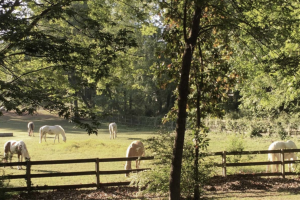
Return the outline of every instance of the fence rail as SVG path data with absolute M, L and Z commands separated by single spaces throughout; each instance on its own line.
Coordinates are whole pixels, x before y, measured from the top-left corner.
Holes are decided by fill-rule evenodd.
M 27 191 L 36 190 L 61 189 L 89 188 L 94 187 L 99 188 L 107 186 L 113 186 L 128 185 L 131 183 L 127 181 L 123 182 L 100 183 L 100 175 L 125 174 L 125 173 L 136 172 L 147 170 L 151 168 L 146 168 L 126 170 L 101 171 L 99 169 L 99 163 L 106 162 L 132 161 L 137 159 L 142 160 L 151 160 L 155 157 L 151 156 L 146 157 L 137 157 L 107 158 L 81 159 L 63 160 L 34 161 L 19 162 L 7 163 L 0 163 L 0 167 L 17 166 L 21 165 L 26 166 L 26 174 L 22 175 L 6 175 L 1 178 L 6 179 L 26 179 L 27 187 L 21 187 L 5 188 L 6 191 L 18 191 L 29 190 Z M 31 187 L 31 179 L 34 178 L 57 177 L 68 176 L 82 176 L 85 175 L 95 175 L 96 183 L 86 184 L 62 185 L 58 185 L 49 186 L 47 185 L 43 186 L 39 186 Z M 93 171 L 70 172 L 52 173 L 35 174 L 31 174 L 31 166 L 36 165 L 71 164 L 75 163 L 95 163 L 95 170 Z
M 276 164 L 281 165 L 281 172 L 265 173 L 259 173 L 253 174 L 255 173 L 247 174 L 239 174 L 239 176 L 282 176 L 284 179 L 286 175 L 297 175 L 297 173 L 293 172 L 285 172 L 285 164 L 295 163 L 299 163 L 300 161 L 300 160 L 285 160 L 284 158 L 284 154 L 294 152 L 300 152 L 300 149 L 282 149 L 280 150 L 270 150 L 250 151 L 241 151 L 225 152 L 227 151 L 219 152 L 212 152 L 207 154 L 207 156 L 212 156 L 221 155 L 222 159 L 222 164 L 217 165 L 218 167 L 222 167 L 222 175 L 223 177 L 232 176 L 237 176 L 235 175 L 227 175 L 227 167 L 247 166 L 268 165 L 272 165 Z M 268 154 L 270 153 L 280 153 L 281 160 L 279 161 L 274 161 L 252 162 L 232 163 L 227 163 L 226 158 L 226 156 L 231 155 L 239 155 L 260 154 Z

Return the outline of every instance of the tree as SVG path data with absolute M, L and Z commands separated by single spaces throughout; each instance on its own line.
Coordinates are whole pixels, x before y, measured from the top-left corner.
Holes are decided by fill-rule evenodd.
M 170 199 L 180 199 L 180 180 L 182 152 L 186 127 L 186 120 L 188 116 L 190 120 L 200 115 L 195 121 L 197 121 L 197 127 L 204 129 L 203 121 L 198 122 L 208 114 L 220 116 L 224 114 L 219 104 L 227 97 L 227 94 L 240 76 L 236 67 L 236 65 L 242 64 L 234 59 L 240 59 L 244 60 L 249 59 L 253 60 L 257 58 L 254 52 L 259 51 L 260 55 L 266 55 L 267 52 L 281 47 L 282 41 L 291 36 L 291 31 L 295 24 L 292 8 L 294 7 L 295 3 L 291 1 L 256 1 L 250 4 L 246 2 L 240 2 L 231 0 L 227 1 L 198 1 L 187 0 L 183 1 L 164 1 L 160 3 L 165 18 L 166 32 L 164 37 L 168 44 L 168 54 L 172 60 L 172 64 L 170 68 L 174 75 L 180 80 L 178 84 L 178 106 L 173 110 L 177 113 L 176 132 L 170 179 Z M 269 57 L 263 60 L 272 63 L 280 61 Z M 194 198 L 199 199 L 196 186 L 195 191 Z M 284 20 L 284 28 L 279 28 Z M 196 131 L 195 139 L 197 140 L 197 134 L 200 131 Z M 193 116 L 194 109 L 198 114 Z M 281 9 L 284 9 L 286 13 L 281 13 Z M 243 71 L 247 71 L 246 67 Z
M 107 7 L 104 1 L 87 3 L 83 1 L 74 0 L 58 1 L 17 1 L 1 1 L 1 13 L 0 17 L 1 37 L 0 61 L 1 69 L 1 103 L 9 110 L 15 110 L 19 113 L 27 112 L 31 114 L 35 111 L 37 106 L 42 106 L 50 111 L 57 110 L 60 116 L 71 118 L 74 111 L 78 116 L 72 120 L 83 128 L 87 129 L 88 133 L 97 133 L 98 120 L 95 110 L 91 107 L 83 94 L 83 88 L 95 88 L 100 79 L 107 76 L 110 65 L 117 56 L 117 52 L 126 52 L 129 47 L 137 45 L 131 36 L 132 32 L 124 28 L 117 28 L 113 34 L 106 30 L 105 26 L 115 26 L 115 22 L 109 20 L 109 16 L 99 16 L 92 10 L 101 6 L 102 10 L 96 10 L 108 15 L 112 11 L 112 7 Z M 69 103 L 80 98 L 86 105 L 72 110 Z M 93 123 L 83 123 L 80 118 L 91 118 Z

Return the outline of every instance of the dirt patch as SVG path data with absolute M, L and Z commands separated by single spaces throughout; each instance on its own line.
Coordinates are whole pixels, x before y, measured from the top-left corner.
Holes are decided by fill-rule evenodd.
M 21 193 L 21 194 L 10 197 L 9 200 L 51 200 L 62 199 L 66 200 L 81 199 L 87 199 L 91 200 L 102 199 L 163 199 L 163 197 L 158 197 L 151 195 L 141 195 L 141 194 L 137 188 L 133 187 L 111 187 L 107 188 L 94 190 L 58 190 L 43 192 L 39 192 Z
M 204 188 L 205 192 L 204 199 L 240 199 L 244 198 L 251 199 L 286 199 L 286 196 L 281 195 L 287 195 L 293 199 L 297 199 L 300 192 L 300 178 L 288 178 L 284 179 L 280 178 L 271 178 L 249 177 L 230 177 L 226 178 L 222 177 L 213 177 L 210 181 Z M 167 197 L 156 196 L 151 194 L 142 195 L 136 187 L 110 187 L 96 190 L 58 190 L 39 192 L 22 193 L 9 198 L 11 200 L 46 200 L 63 199 L 67 200 L 72 199 L 167 199 Z
M 227 198 L 231 197 L 250 198 L 261 198 L 265 197 L 269 198 L 273 196 L 274 198 L 277 197 L 276 199 L 280 199 L 280 193 L 285 194 L 296 195 L 300 194 L 300 181 L 299 177 L 297 178 L 285 178 L 287 179 L 279 178 L 272 178 L 250 177 L 241 177 L 235 176 L 237 177 L 226 177 L 228 178 L 220 177 L 215 177 L 210 180 L 209 184 L 204 187 L 206 194 L 205 196 L 208 198 Z

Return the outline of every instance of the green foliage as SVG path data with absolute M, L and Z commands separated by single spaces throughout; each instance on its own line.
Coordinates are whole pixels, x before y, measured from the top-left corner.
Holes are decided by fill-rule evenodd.
M 162 194 L 166 194 L 169 189 L 169 183 L 170 167 L 172 155 L 172 151 L 174 140 L 174 135 L 169 133 L 161 133 L 159 137 L 152 138 L 148 139 L 145 143 L 147 146 L 147 152 L 151 152 L 150 154 L 156 156 L 151 170 L 139 173 L 135 176 L 131 177 L 132 183 L 133 184 L 141 188 L 145 189 L 144 192 L 158 193 Z M 207 140 L 205 135 L 199 144 L 200 151 L 199 156 L 199 171 L 198 178 L 199 182 L 195 184 L 194 169 L 194 160 L 195 146 L 192 141 L 192 137 L 187 137 L 184 146 L 181 179 L 181 193 L 183 196 L 190 197 L 193 195 L 194 185 L 198 184 L 201 193 L 203 193 L 202 188 L 204 184 L 208 179 L 212 172 L 212 165 L 210 162 L 204 161 L 204 153 L 206 148 Z
M 287 137 L 287 132 L 284 130 L 280 130 L 279 129 L 278 134 L 281 140 L 285 140 Z
M 126 15 L 115 10 L 123 3 L 118 4 L 114 1 L 77 1 L 72 0 L 62 1 L 51 1 L 42 1 L 37 4 L 32 2 L 20 7 L 18 0 L 14 3 L 7 1 L 1 1 L 0 8 L 3 13 L 0 17 L 2 33 L 0 37 L 0 59 L 1 75 L 0 84 L 1 88 L 0 103 L 10 110 L 14 110 L 21 114 L 27 112 L 31 114 L 35 112 L 37 107 L 41 106 L 51 111 L 58 112 L 61 117 L 69 118 L 79 126 L 86 129 L 88 133 L 96 133 L 100 116 L 94 100 L 97 91 L 102 80 L 108 77 L 115 67 L 114 62 L 131 48 L 137 47 L 137 43 L 133 33 L 134 28 L 129 28 L 120 22 L 119 18 L 115 18 L 114 14 Z M 136 14 L 139 12 L 127 4 L 127 10 Z M 135 16 L 136 21 L 145 19 L 145 15 Z M 91 119 L 91 124 L 80 119 Z
M 242 136 L 234 135 L 232 136 L 231 136 L 229 145 L 227 149 L 225 150 L 229 152 L 238 151 L 243 151 L 245 147 L 244 142 Z M 235 163 L 236 163 L 240 161 L 241 159 L 241 155 L 234 155 L 232 159 L 232 156 L 229 156 L 225 158 L 230 162 Z
M 251 127 L 249 135 L 251 138 L 254 137 L 259 137 L 263 136 L 260 134 L 264 131 L 262 131 L 262 127 L 260 125 L 252 124 L 251 123 Z
M 238 71 L 240 71 L 243 77 L 239 87 L 242 97 L 241 101 L 242 105 L 241 108 L 249 111 L 255 116 L 273 116 L 278 115 L 282 110 L 291 113 L 295 113 L 299 112 L 299 90 L 297 86 L 299 83 L 299 53 L 297 49 L 299 43 L 299 39 L 298 29 L 293 28 L 299 26 L 299 21 L 297 20 L 299 9 L 299 4 L 293 1 L 277 1 L 273 8 L 269 10 L 264 5 L 260 9 L 266 9 L 266 12 L 258 12 L 246 13 L 251 17 L 257 16 L 256 22 L 258 20 L 261 25 L 267 27 L 269 34 L 268 46 L 265 46 L 259 50 L 255 49 L 255 56 L 253 55 L 243 56 L 235 60 Z M 285 26 L 272 26 L 271 24 L 278 24 L 282 23 L 281 20 L 285 21 Z M 249 43 L 249 39 L 244 41 L 249 45 L 249 48 L 254 47 L 254 43 Z M 278 10 L 286 10 L 285 16 Z M 271 10 L 275 11 L 271 15 L 267 15 Z
M 8 186 L 9 182 L 5 184 L 4 181 L 3 177 L 4 175 L 4 174 L 0 176 L 0 199 L 1 199 L 5 200 L 8 196 L 7 192 L 6 194 L 5 192 L 5 188 Z

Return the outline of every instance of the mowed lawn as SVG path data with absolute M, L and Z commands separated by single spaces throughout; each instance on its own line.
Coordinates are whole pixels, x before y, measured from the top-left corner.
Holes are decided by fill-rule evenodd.
M 23 140 L 26 144 L 32 161 L 49 160 L 79 159 L 94 158 L 106 158 L 125 157 L 127 148 L 132 141 L 137 140 L 143 140 L 156 134 L 155 130 L 148 130 L 138 127 L 130 127 L 119 125 L 118 130 L 117 139 L 110 139 L 108 128 L 108 123 L 103 123 L 100 128 L 97 135 L 88 135 L 84 130 L 76 128 L 74 124 L 47 112 L 43 110 L 39 110 L 37 115 L 29 115 L 19 116 L 11 112 L 5 113 L 0 118 L 0 133 L 13 133 L 13 137 L 0 137 L 0 144 L 1 150 L 0 157 L 1 161 L 3 157 L 3 147 L 5 142 L 9 140 Z M 31 170 L 33 174 L 42 173 L 65 172 L 90 171 L 95 170 L 95 163 L 83 163 L 81 164 L 67 164 L 45 165 L 34 165 Z M 33 178 L 32 181 L 33 186 L 82 184 L 95 183 L 96 179 L 94 175 L 88 176 L 59 177 L 39 178 Z M 67 141 L 63 143 L 61 135 L 59 141 L 54 142 L 54 136 L 47 135 L 46 142 L 39 143 L 39 136 L 38 129 L 44 125 L 60 125 L 65 129 Z M 114 162 L 110 163 L 100 163 L 100 170 L 120 170 L 124 169 L 125 162 Z M 128 181 L 123 173 L 122 175 L 112 175 L 100 176 L 100 181 L 104 183 L 109 182 Z M 0 175 L 17 174 L 25 174 L 25 166 L 21 171 L 16 168 L 10 169 L 10 166 L 5 168 L 0 168 Z M 35 124 L 34 133 L 34 137 L 29 137 L 27 131 L 27 123 L 32 120 Z M 26 186 L 26 180 L 20 179 L 10 180 L 10 185 L 17 186 Z M 151 161 L 141 161 L 141 168 L 146 168 L 151 167 Z M 17 155 L 13 155 L 12 162 L 17 162 Z M 136 164 L 132 163 L 134 169 Z

